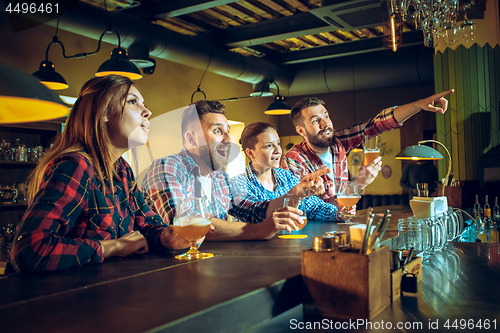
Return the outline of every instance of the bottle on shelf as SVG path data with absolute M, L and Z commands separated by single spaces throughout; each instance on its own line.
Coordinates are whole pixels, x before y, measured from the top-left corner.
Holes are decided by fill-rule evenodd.
M 482 210 L 481 206 L 479 202 L 478 195 L 476 195 L 476 202 L 473 207 L 472 214 L 472 215 L 474 219 L 477 223 L 475 227 L 476 229 L 476 227 L 480 229 L 482 221 Z M 480 239 L 475 239 L 476 242 L 480 242 Z M 476 232 L 475 228 L 474 231 L 475 232 Z
M 491 210 L 490 206 L 488 202 L 488 196 L 487 194 L 485 198 L 484 213 L 484 217 L 481 224 L 480 223 L 479 237 L 482 243 L 489 243 L 491 234 L 490 235 L 491 217 Z
M 495 197 L 495 204 L 493 208 L 491 221 L 492 221 L 490 232 L 490 242 L 493 243 L 499 243 L 500 241 L 500 230 L 499 226 L 500 220 L 500 207 L 498 204 L 498 197 Z

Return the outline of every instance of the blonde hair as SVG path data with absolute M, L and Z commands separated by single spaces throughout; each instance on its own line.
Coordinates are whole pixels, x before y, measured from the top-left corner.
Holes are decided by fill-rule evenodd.
M 67 120 L 64 132 L 54 141 L 53 145 L 39 162 L 29 178 L 28 201 L 31 202 L 38 191 L 45 175 L 47 166 L 53 161 L 65 154 L 77 152 L 87 158 L 94 168 L 98 178 L 104 183 L 104 179 L 108 178 L 111 183 L 111 191 L 113 191 L 113 179 L 116 174 L 115 162 L 112 157 L 111 144 L 105 119 L 111 119 L 117 117 L 122 117 L 125 103 L 129 90 L 133 83 L 129 78 L 116 75 L 107 75 L 109 76 L 92 78 L 84 84 Z

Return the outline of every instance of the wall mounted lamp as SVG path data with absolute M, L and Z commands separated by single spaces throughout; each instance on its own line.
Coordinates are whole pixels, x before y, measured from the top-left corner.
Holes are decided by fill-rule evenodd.
M 38 81 L 35 77 L 24 72 L 16 68 L 0 63 L 0 124 L 9 124 L 41 121 L 59 118 L 68 115 L 69 109 L 56 94 Z

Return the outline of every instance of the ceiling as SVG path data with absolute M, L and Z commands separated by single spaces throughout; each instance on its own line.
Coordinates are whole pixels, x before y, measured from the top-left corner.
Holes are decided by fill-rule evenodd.
M 247 56 L 262 57 L 277 64 L 292 64 L 356 54 L 383 50 L 383 35 L 388 31 L 386 14 L 385 1 L 374 0 L 213 0 L 153 1 L 149 0 L 83 0 L 86 2 L 109 11 L 117 11 L 162 26 L 169 30 L 189 37 L 194 41 L 199 40 Z M 404 46 L 423 44 L 421 32 L 413 29 L 410 25 L 402 23 Z
M 146 45 L 149 56 L 182 64 L 253 84 L 255 92 L 271 81 L 277 83 L 287 96 L 292 96 L 433 83 L 433 49 L 424 47 L 422 32 L 412 28 L 411 24 L 402 23 L 403 47 L 394 52 L 383 46 L 384 34 L 388 29 L 384 18 L 387 13 L 386 0 L 148 0 L 65 0 L 68 9 L 58 20 L 42 21 L 47 24 L 83 36 L 99 40 L 102 36 L 103 29 L 110 27 L 119 32 L 122 47 L 129 48 L 138 44 Z M 483 18 L 486 0 L 475 0 L 475 5 L 467 11 L 469 18 Z M 116 38 L 104 38 L 105 42 L 116 43 Z

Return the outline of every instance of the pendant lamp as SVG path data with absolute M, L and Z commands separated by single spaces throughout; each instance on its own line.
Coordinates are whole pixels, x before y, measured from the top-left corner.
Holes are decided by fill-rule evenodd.
M 41 121 L 59 118 L 68 115 L 69 111 L 68 107 L 62 102 L 59 96 L 42 84 L 34 77 L 14 67 L 0 63 L 0 124 L 9 124 Z
M 285 102 L 285 98 L 279 94 L 279 87 L 277 83 L 273 82 L 276 85 L 277 89 L 277 94 L 274 98 L 274 100 L 268 107 L 264 113 L 270 115 L 282 115 L 289 114 L 291 111 L 291 107 Z

